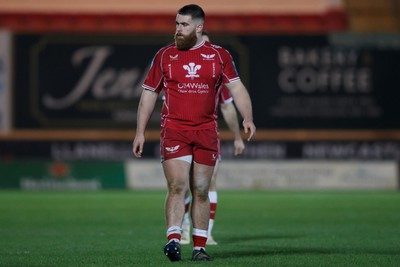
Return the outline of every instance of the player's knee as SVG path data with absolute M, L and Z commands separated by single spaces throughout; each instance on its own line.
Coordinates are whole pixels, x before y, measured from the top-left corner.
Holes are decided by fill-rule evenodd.
M 185 195 L 187 190 L 187 186 L 185 184 L 181 183 L 177 183 L 173 182 L 168 184 L 168 192 L 171 194 L 180 194 Z
M 194 196 L 200 200 L 201 201 L 207 201 L 208 199 L 208 187 L 206 186 L 198 186 L 194 188 L 193 196 Z

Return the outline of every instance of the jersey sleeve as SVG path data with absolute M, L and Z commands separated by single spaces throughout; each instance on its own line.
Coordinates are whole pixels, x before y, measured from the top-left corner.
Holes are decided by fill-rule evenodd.
M 149 71 L 143 84 L 144 89 L 159 93 L 163 87 L 163 80 L 162 59 L 163 49 L 162 49 L 157 52 L 152 61 Z
M 221 104 L 227 104 L 233 102 L 233 99 L 229 91 L 226 87 L 222 85 L 222 88 L 220 93 L 219 102 Z
M 221 53 L 220 53 L 222 61 L 223 61 L 223 74 L 222 79 L 223 77 L 223 83 L 225 84 L 240 80 L 234 61 L 230 53 L 225 49 L 221 48 Z

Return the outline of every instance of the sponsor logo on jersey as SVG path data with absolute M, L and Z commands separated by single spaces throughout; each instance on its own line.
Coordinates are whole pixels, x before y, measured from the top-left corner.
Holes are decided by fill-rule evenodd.
M 178 146 L 171 147 L 167 147 L 165 148 L 168 152 L 172 153 L 177 152 L 178 148 L 179 150 L 180 145 L 176 145 Z
M 209 89 L 209 85 L 208 84 L 200 83 L 179 83 L 178 86 L 179 89 Z
M 185 77 L 193 79 L 196 78 L 200 77 L 199 76 L 197 73 L 197 71 L 201 69 L 201 65 L 196 65 L 195 63 L 191 62 L 187 65 L 183 65 L 183 68 L 188 71 L 188 73 Z
M 202 54 L 201 52 L 201 56 L 202 56 L 204 60 L 214 60 L 215 54 Z
M 170 55 L 169 54 L 170 60 L 177 60 L 178 58 L 178 54 L 174 55 L 176 56 Z

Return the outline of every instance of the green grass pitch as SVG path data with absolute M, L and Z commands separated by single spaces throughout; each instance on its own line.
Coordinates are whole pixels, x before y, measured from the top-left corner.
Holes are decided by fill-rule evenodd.
M 265 192 L 256 191 L 242 192 L 223 191 L 219 192 L 219 205 L 217 211 L 214 236 L 220 245 L 206 247 L 209 254 L 215 258 L 212 262 L 195 263 L 190 261 L 191 246 L 183 246 L 183 262 L 172 263 L 164 256 L 162 250 L 166 241 L 163 209 L 165 196 L 165 192 L 125 191 L 76 192 L 40 192 L 0 191 L 0 266 L 154 266 L 288 266 L 400 266 L 400 194 L 396 192 Z

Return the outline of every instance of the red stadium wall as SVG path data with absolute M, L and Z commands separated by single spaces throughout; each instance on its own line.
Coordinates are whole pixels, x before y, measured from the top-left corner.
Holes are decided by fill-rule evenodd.
M 61 0 L 57 1 L 41 0 L 34 1 L 22 0 L 0 0 L 0 27 L 7 28 L 17 32 L 31 32 L 35 33 L 52 32 L 70 32 L 135 33 L 171 33 L 174 29 L 174 18 L 176 10 L 187 2 L 176 0 L 159 0 L 148 2 L 129 0 L 103 1 L 105 0 L 69 1 Z M 207 15 L 206 27 L 209 32 L 216 33 L 264 34 L 269 33 L 322 33 L 345 30 L 347 26 L 345 14 L 341 0 L 307 0 L 303 1 L 291 0 L 282 1 L 270 0 L 254 0 L 242 1 L 237 0 L 201 1 L 196 2 L 203 7 Z
M 0 13 L 0 27 L 7 28 L 15 32 L 33 33 L 54 32 L 80 33 L 78 32 L 92 33 L 170 33 L 174 31 L 174 15 L 157 14 L 153 15 L 133 14 L 96 14 L 82 13 L 76 14 L 54 13 L 50 14 L 46 13 Z M 211 15 L 207 16 L 206 28 L 209 32 L 216 33 L 242 33 L 257 34 L 280 33 L 323 33 L 335 31 L 341 31 L 346 29 L 346 21 L 342 12 L 338 11 L 329 11 L 322 14 L 282 14 L 270 15 L 266 14 L 250 15 Z

